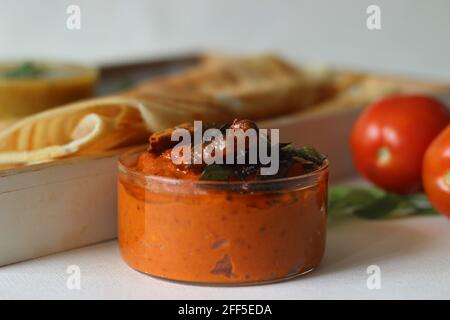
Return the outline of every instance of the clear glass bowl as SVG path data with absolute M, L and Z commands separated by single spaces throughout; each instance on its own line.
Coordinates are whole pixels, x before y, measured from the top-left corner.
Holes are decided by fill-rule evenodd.
M 162 278 L 181 281 L 212 284 L 251 284 L 277 281 L 290 278 L 311 271 L 320 263 L 325 250 L 328 173 L 328 162 L 314 172 L 299 176 L 280 179 L 244 182 L 240 181 L 227 182 L 184 180 L 148 175 L 132 170 L 144 148 L 126 153 L 119 158 L 118 197 L 118 220 L 119 242 L 122 255 L 127 264 L 138 271 Z

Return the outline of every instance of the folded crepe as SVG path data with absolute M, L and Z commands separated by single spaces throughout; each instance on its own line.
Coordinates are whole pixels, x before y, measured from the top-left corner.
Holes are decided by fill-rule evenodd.
M 181 73 L 143 82 L 126 94 L 153 94 L 170 97 L 179 101 L 189 101 L 199 104 L 207 104 L 212 107 L 221 108 L 238 117 L 256 120 L 275 116 L 306 108 L 325 99 L 333 93 L 332 84 L 329 80 L 328 74 L 306 71 L 295 67 L 272 55 L 261 55 L 244 58 L 239 58 L 212 56 L 205 58 L 200 66 L 193 68 Z
M 88 100 L 71 104 L 27 117 L 4 130 L 0 132 L 0 165 L 10 164 L 14 165 L 39 163 L 69 156 L 93 154 L 130 145 L 146 142 L 150 133 L 176 125 L 184 121 L 202 120 L 207 121 L 225 121 L 228 117 L 225 111 L 217 109 L 206 109 L 202 106 L 198 106 L 187 103 L 174 103 L 147 95 L 133 98 L 118 96 Z

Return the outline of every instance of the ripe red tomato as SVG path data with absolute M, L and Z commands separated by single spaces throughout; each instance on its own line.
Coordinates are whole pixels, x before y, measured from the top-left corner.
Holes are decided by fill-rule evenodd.
M 442 104 L 433 98 L 425 96 L 396 96 L 383 99 L 369 106 L 362 114 L 356 122 L 351 133 L 351 145 L 354 164 L 360 173 L 377 185 L 388 191 L 404 194 L 415 192 L 421 190 L 421 173 L 424 154 L 431 141 L 450 123 L 450 111 Z
M 446 129 L 434 140 L 428 148 L 425 154 L 422 174 L 424 188 L 434 208 L 441 213 L 450 217 L 450 125 L 448 125 Z

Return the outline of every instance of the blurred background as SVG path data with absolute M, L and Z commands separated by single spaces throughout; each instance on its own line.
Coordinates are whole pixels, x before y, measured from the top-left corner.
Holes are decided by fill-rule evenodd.
M 295 61 L 302 61 L 368 70 L 421 76 L 425 78 L 450 80 L 450 43 L 449 39 L 450 23 L 450 0 L 379 0 L 375 1 L 355 0 L 167 0 L 0 0 L 0 59 L 39 58 L 80 61 L 94 63 L 106 63 L 201 51 L 224 51 L 232 53 L 245 53 L 265 51 L 277 52 Z M 381 7 L 381 30 L 368 30 L 366 26 L 366 9 L 371 3 Z M 71 3 L 81 7 L 81 30 L 69 30 L 66 26 L 67 15 L 66 10 Z

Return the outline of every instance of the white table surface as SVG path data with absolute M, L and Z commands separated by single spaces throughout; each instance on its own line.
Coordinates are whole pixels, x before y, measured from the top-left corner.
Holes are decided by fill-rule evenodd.
M 0 268 L 0 298 L 14 299 L 18 298 L 35 299 L 51 298 L 58 299 L 259 299 L 364 299 L 431 298 L 446 299 L 450 298 L 450 221 L 442 217 L 416 217 L 389 221 L 368 221 L 356 219 L 344 221 L 329 227 L 326 255 L 320 267 L 308 275 L 289 281 L 270 285 L 243 287 L 215 287 L 186 285 L 156 279 L 130 269 L 121 259 L 116 240 L 53 255 Z M 378 265 L 381 270 L 381 290 L 368 290 L 366 283 L 368 276 L 366 270 L 369 265 Z M 69 276 L 66 272 L 69 265 L 76 265 L 80 267 L 81 275 L 81 290 L 69 290 L 66 285 Z

